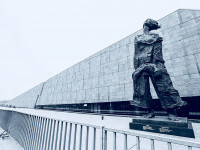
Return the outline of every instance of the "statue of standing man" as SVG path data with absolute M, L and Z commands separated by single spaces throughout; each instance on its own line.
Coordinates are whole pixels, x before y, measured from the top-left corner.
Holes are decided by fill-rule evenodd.
M 186 105 L 186 102 L 181 99 L 177 90 L 174 89 L 172 82 L 164 64 L 165 63 L 163 58 L 162 51 L 162 39 L 159 35 L 154 33 L 150 33 L 151 30 L 155 30 L 160 28 L 157 21 L 151 19 L 147 19 L 143 25 L 143 35 L 137 35 L 134 42 L 135 46 L 134 67 L 135 71 L 132 75 L 133 80 L 134 84 L 134 90 L 133 101 L 130 101 L 132 105 L 146 109 L 148 113 L 144 117 L 150 118 L 154 117 L 153 104 L 152 97 L 150 92 L 150 88 L 149 79 L 151 79 L 156 92 L 159 99 L 163 108 L 168 111 L 167 112 L 170 120 L 177 120 L 175 110 L 179 107 Z

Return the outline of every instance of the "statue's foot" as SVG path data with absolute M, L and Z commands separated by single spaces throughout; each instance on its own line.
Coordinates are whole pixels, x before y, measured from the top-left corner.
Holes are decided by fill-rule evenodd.
M 155 116 L 154 112 L 149 112 L 148 114 L 144 115 L 144 118 L 151 118 L 155 117 Z
M 178 119 L 176 115 L 176 108 L 171 108 L 167 110 L 168 116 L 170 120 L 174 121 L 178 121 Z
M 178 121 L 178 118 L 176 117 L 177 116 L 171 113 L 169 113 L 168 116 L 170 120 L 174 121 Z

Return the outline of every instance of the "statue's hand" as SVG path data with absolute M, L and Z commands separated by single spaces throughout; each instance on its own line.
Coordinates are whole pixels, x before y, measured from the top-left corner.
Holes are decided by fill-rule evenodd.
M 139 69 L 135 69 L 137 70 L 133 73 L 133 78 L 139 78 L 140 74 L 140 73 Z
M 148 70 L 148 64 L 144 64 L 142 65 L 138 68 L 135 70 L 134 75 L 137 79 L 138 78 L 141 76 L 142 72 L 147 72 Z

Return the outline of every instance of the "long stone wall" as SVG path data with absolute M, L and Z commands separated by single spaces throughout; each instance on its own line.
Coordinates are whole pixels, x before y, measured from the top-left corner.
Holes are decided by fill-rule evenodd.
M 36 102 L 38 99 L 42 91 L 42 90 L 44 83 L 42 83 L 24 93 L 14 98 L 6 103 L 5 105 L 9 106 L 9 105 L 17 107 L 32 108 L 34 108 L 36 104 Z
M 134 37 L 137 35 L 142 33 L 142 29 L 104 49 L 71 67 L 46 81 L 41 95 L 38 100 L 37 105 L 63 104 L 88 103 L 123 101 L 127 101 L 132 99 L 133 89 L 132 74 L 134 70 L 133 66 L 134 48 Z M 163 37 L 163 55 L 166 63 L 165 64 L 173 82 L 174 86 L 180 93 L 181 97 L 185 97 L 200 96 L 200 22 L 200 10 L 186 10 L 178 10 L 159 20 L 162 29 L 155 31 Z M 152 86 L 151 87 L 153 98 L 157 98 L 155 92 Z

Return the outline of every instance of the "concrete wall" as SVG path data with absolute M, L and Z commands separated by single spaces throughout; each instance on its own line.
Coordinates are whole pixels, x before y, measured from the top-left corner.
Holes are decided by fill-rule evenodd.
M 9 106 L 9 105 L 17 107 L 23 107 L 30 108 L 34 108 L 35 105 L 38 98 L 41 93 L 44 83 L 42 83 L 24 93 L 14 98 L 6 103 L 4 104 L 8 106 Z
M 46 81 L 42 94 L 37 104 L 38 105 L 58 104 L 81 103 L 111 102 L 116 101 L 126 101 L 132 99 L 133 89 L 131 74 L 134 70 L 133 65 L 134 49 L 134 45 L 133 43 L 135 35 L 143 33 L 140 30 L 95 54 Z M 180 93 L 182 97 L 200 96 L 200 29 L 200 10 L 178 10 L 165 17 L 159 20 L 162 28 L 156 32 L 160 34 L 163 38 L 163 53 L 167 68 L 175 87 Z M 153 97 L 156 98 L 155 90 L 151 88 Z
M 142 30 L 140 30 L 93 55 L 62 72 L 46 81 L 41 95 L 37 101 L 37 105 L 63 104 L 80 103 L 90 103 L 105 102 L 124 101 L 131 100 L 133 93 L 133 84 L 131 76 L 133 71 L 134 44 L 133 44 L 135 36 L 142 33 Z M 174 86 L 179 92 L 182 97 L 200 96 L 200 21 L 200 10 L 178 10 L 159 20 L 162 27 L 157 31 L 163 38 L 163 55 L 166 62 L 165 64 L 173 82 Z M 41 92 L 43 83 L 15 98 L 7 104 L 14 104 L 15 106 L 26 107 L 33 107 L 39 93 Z M 151 85 L 152 94 L 155 99 L 156 97 L 155 91 Z

